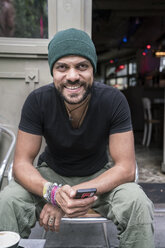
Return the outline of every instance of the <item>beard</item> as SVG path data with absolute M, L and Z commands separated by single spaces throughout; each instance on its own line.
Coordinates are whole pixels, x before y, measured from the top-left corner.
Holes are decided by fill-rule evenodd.
M 75 82 L 69 81 L 66 82 L 62 84 L 58 87 L 55 86 L 60 96 L 66 103 L 71 104 L 79 104 L 85 100 L 89 94 L 91 94 L 92 89 L 92 85 L 90 85 L 83 81 L 76 80 Z M 78 85 L 84 88 L 84 92 L 79 98 L 79 100 L 75 101 L 74 99 L 79 96 L 77 95 L 79 94 L 72 92 L 74 93 L 71 93 L 69 97 L 65 96 L 63 93 L 64 88 L 68 85 L 72 86 L 76 85 L 76 86 Z

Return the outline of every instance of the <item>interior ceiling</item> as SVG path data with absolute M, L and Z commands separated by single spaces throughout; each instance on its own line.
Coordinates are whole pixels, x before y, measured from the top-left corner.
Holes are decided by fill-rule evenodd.
M 145 49 L 147 44 L 151 44 L 152 49 L 161 49 L 165 48 L 165 0 L 140 0 L 136 1 L 132 0 L 93 0 L 92 3 L 93 7 L 92 20 L 92 38 L 95 44 L 98 56 L 100 62 L 108 61 L 111 59 L 118 59 L 118 60 L 135 56 L 138 49 Z M 128 41 L 125 43 L 121 40 L 126 36 Z

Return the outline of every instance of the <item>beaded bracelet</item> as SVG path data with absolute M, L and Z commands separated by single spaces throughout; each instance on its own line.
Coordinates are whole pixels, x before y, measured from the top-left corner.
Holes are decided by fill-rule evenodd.
M 46 182 L 48 183 L 45 183 L 43 190 L 43 196 L 45 200 L 55 206 L 57 205 L 58 207 L 58 205 L 55 199 L 56 197 L 56 192 L 58 188 L 62 186 L 61 184 L 59 185 L 56 183 Z

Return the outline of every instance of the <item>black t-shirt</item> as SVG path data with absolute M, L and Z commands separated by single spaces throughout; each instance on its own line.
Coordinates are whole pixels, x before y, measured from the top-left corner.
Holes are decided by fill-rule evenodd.
M 93 174 L 102 168 L 108 162 L 107 151 L 107 147 L 109 135 L 116 133 L 125 132 L 132 129 L 131 119 L 128 104 L 123 94 L 118 90 L 112 87 L 99 83 L 94 82 L 92 88 L 92 93 L 87 112 L 82 124 L 77 130 L 73 128 L 69 120 L 67 112 L 62 99 L 55 88 L 53 83 L 42 87 L 33 91 L 28 97 L 25 102 L 22 111 L 21 120 L 19 125 L 19 129 L 25 132 L 38 135 L 44 135 L 47 145 L 44 152 L 40 155 L 39 162 L 45 161 L 54 171 L 64 176 L 85 176 Z

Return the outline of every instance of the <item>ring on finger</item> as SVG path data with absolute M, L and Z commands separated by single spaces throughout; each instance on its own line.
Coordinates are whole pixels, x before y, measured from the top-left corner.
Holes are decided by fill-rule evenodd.
M 54 217 L 49 217 L 48 221 L 48 225 L 52 225 L 54 222 Z

